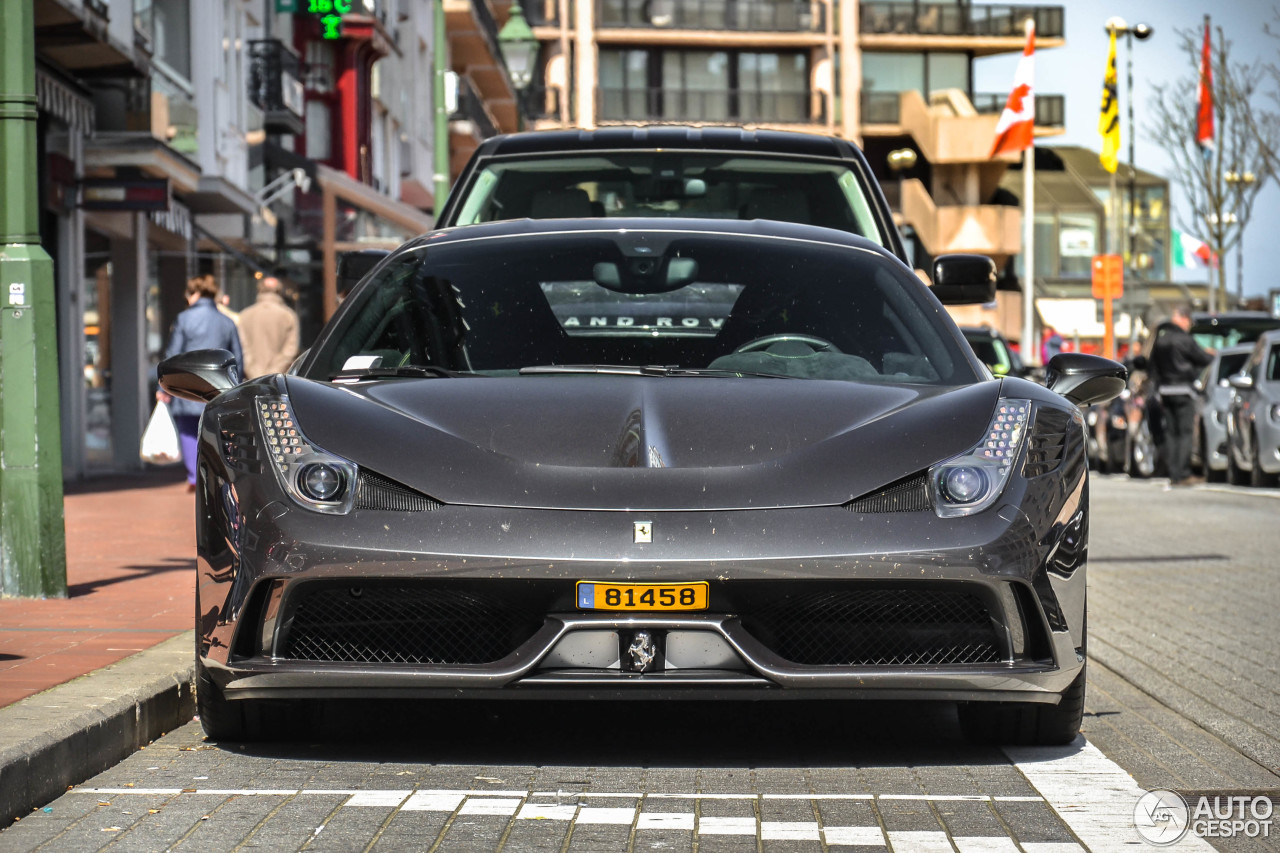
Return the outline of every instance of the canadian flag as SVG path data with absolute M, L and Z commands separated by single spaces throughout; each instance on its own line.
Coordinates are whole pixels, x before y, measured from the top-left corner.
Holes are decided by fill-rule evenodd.
M 1002 154 L 1022 152 L 1033 145 L 1033 136 L 1035 115 L 1034 92 L 1034 56 L 1035 40 L 1034 23 L 1029 20 L 1026 46 L 1015 71 L 1013 87 L 996 127 L 996 134 L 990 158 Z

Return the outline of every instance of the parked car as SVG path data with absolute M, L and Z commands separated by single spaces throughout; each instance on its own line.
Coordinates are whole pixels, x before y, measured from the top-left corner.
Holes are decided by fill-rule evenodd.
M 1079 406 L 1106 400 L 1124 387 L 1124 367 L 1099 357 L 1065 353 L 1050 363 L 1046 387 L 1012 377 L 992 382 L 939 302 L 988 300 L 995 267 L 985 256 L 936 258 L 931 289 L 882 246 L 852 233 L 769 221 L 592 219 L 482 224 L 436 232 L 408 242 L 354 288 L 294 373 L 238 384 L 226 351 L 189 352 L 160 364 L 160 382 L 170 394 L 204 400 L 197 495 L 197 698 L 202 726 L 212 739 L 241 740 L 269 733 L 274 701 L 389 696 L 664 699 L 907 698 L 959 701 L 962 726 L 974 739 L 1065 744 L 1077 734 L 1083 705 L 1088 488 Z
M 1212 362 L 1205 369 L 1195 385 L 1197 408 L 1192 449 L 1192 465 L 1200 468 L 1207 481 L 1223 482 L 1227 477 L 1228 460 L 1227 453 L 1227 423 L 1233 391 L 1229 378 L 1243 370 L 1253 346 L 1235 346 L 1217 351 Z
M 1255 344 L 1242 371 L 1228 378 L 1234 394 L 1230 403 L 1227 423 L 1228 479 L 1234 484 L 1248 483 L 1257 487 L 1275 486 L 1280 472 L 1280 329 L 1263 333 Z
M 1262 311 L 1232 311 L 1212 314 L 1206 313 L 1194 313 L 1192 320 L 1192 325 L 1189 331 L 1203 348 L 1216 350 L 1255 342 L 1266 331 L 1280 329 L 1280 319 Z
M 802 133 L 718 127 L 696 128 L 657 126 L 521 133 L 494 137 L 482 143 L 468 161 L 436 219 L 438 228 L 520 218 L 625 217 L 686 217 L 728 219 L 765 219 L 822 226 L 858 234 L 909 262 L 890 209 L 860 149 L 845 139 Z
M 1127 387 L 1113 400 L 1088 407 L 1085 411 L 1085 420 L 1090 467 L 1104 473 L 1124 473 L 1126 468 L 1129 428 L 1128 414 L 1130 406 L 1131 391 Z
M 961 331 L 979 359 L 987 366 L 994 376 L 1003 376 L 1026 377 L 1028 372 L 1016 350 L 1012 349 L 1002 334 L 995 328 L 988 326 L 961 327 Z

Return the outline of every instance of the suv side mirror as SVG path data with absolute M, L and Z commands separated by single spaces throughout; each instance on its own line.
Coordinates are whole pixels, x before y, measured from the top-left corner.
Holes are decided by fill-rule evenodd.
M 1241 373 L 1229 377 L 1228 381 L 1231 386 L 1238 390 L 1251 390 L 1254 385 L 1252 374 L 1247 373 Z
M 1112 360 L 1088 354 L 1071 352 L 1058 354 L 1051 359 L 1046 370 L 1046 387 L 1080 406 L 1084 406 L 1109 401 L 1121 393 L 1126 388 L 1128 373 L 1124 366 Z
M 339 259 L 337 270 L 337 279 L 336 292 L 344 297 L 362 279 L 388 255 L 391 251 L 383 249 L 366 249 L 346 253 Z
M 230 351 L 219 349 L 205 349 L 179 354 L 163 361 L 158 366 L 159 384 L 164 391 L 173 396 L 197 402 L 209 402 L 225 391 L 239 384 L 239 371 L 235 357 Z
M 949 254 L 939 256 L 934 260 L 932 292 L 944 304 L 982 304 L 995 301 L 997 272 L 995 262 L 985 255 L 969 254 Z

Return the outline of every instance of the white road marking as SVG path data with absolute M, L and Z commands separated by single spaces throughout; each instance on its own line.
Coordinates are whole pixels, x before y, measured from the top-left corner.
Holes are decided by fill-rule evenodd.
M 699 835 L 744 835 L 755 836 L 757 829 L 757 819 L 753 817 L 702 817 L 699 821 Z
M 890 849 L 896 853 L 954 853 L 954 849 L 947 837 L 947 833 L 943 831 L 889 831 L 888 836 Z
M 1073 842 L 1049 842 L 1045 843 L 1024 843 L 1021 845 L 1024 853 L 1086 853 L 1085 849 L 1079 845 Z
M 1129 774 L 1090 743 L 1077 740 L 1076 744 L 1063 747 L 1004 747 L 1004 753 L 1089 850 L 1106 851 L 1143 843 L 1135 828 L 1133 816 L 1135 805 L 1144 792 Z M 1206 841 L 1189 833 L 1177 846 L 1178 850 L 1210 851 L 1214 850 Z
M 865 827 L 824 827 L 823 834 L 827 845 L 868 846 L 887 846 L 884 834 L 879 826 L 867 826 Z
M 514 814 L 521 805 L 521 800 L 516 798 L 468 798 L 459 811 L 459 815 L 485 815 L 510 816 Z
M 532 820 L 563 820 L 568 821 L 573 820 L 578 810 L 578 805 L 551 805 L 526 803 L 516 816 L 517 819 Z
M 629 825 L 633 822 L 636 812 L 636 808 L 599 808 L 583 807 L 578 810 L 577 824 Z
M 349 807 L 385 807 L 398 808 L 413 792 L 407 789 L 402 791 L 366 791 L 355 794 L 344 804 Z
M 640 813 L 636 825 L 637 830 L 644 829 L 664 829 L 693 831 L 695 814 L 691 813 L 654 813 Z
M 465 798 L 464 794 L 458 792 L 438 793 L 426 791 L 419 791 L 412 794 L 409 798 L 401 807 L 401 811 L 428 811 L 453 812 L 460 806 Z
M 797 822 L 761 821 L 761 839 L 766 840 L 785 840 L 820 841 L 819 828 L 816 821 L 810 822 L 799 821 Z
M 953 837 L 952 842 L 959 853 L 1019 853 L 1019 849 L 1012 839 L 1005 837 L 969 837 Z

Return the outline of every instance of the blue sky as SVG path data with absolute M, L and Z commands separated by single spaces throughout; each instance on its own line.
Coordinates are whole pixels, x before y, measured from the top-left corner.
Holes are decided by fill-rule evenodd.
M 1272 0 L 1229 0 L 1212 4 L 1197 0 L 1056 0 L 1066 7 L 1066 47 L 1037 51 L 1035 87 L 1039 93 L 1066 95 L 1066 134 L 1044 140 L 1042 144 L 1074 144 L 1097 149 L 1101 146 L 1097 126 L 1102 82 L 1108 43 L 1104 23 L 1115 14 L 1132 24 L 1145 23 L 1155 28 L 1153 36 L 1145 42 L 1134 42 L 1134 100 L 1138 129 L 1136 157 L 1138 167 L 1170 177 L 1170 162 L 1160 148 L 1150 140 L 1144 127 L 1145 103 L 1153 94 L 1152 85 L 1170 81 L 1191 70 L 1179 49 L 1175 30 L 1202 26 L 1203 14 L 1210 12 L 1214 27 L 1222 26 L 1227 39 L 1232 42 L 1235 61 L 1259 59 L 1280 65 L 1280 41 L 1264 34 L 1263 26 L 1274 18 Z M 1274 273 L 1274 235 L 1280 232 L 1280 185 L 1273 180 L 1260 193 L 1244 238 L 1244 293 L 1258 295 L 1280 286 L 1280 276 Z M 1013 78 L 1016 55 L 981 59 L 975 63 L 974 90 L 982 92 L 1008 91 Z M 1124 48 L 1122 42 L 1118 56 L 1121 92 L 1122 158 L 1127 158 L 1129 129 L 1126 112 L 1124 70 Z M 1234 291 L 1236 254 L 1232 249 L 1226 268 L 1228 288 Z M 1204 281 L 1205 271 L 1186 271 L 1177 278 Z M 1174 206 L 1185 211 L 1175 189 Z

